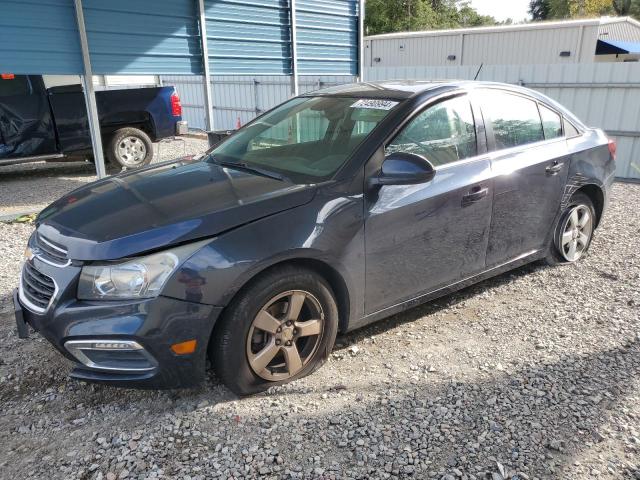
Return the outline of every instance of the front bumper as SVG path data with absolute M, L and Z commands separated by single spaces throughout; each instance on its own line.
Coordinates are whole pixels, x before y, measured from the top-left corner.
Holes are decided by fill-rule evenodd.
M 191 387 L 202 381 L 205 375 L 207 348 L 210 335 L 221 308 L 164 297 L 132 301 L 79 301 L 74 298 L 56 300 L 45 313 L 36 313 L 25 307 L 16 292 L 14 299 L 18 329 L 24 337 L 25 321 L 75 364 L 71 377 L 85 381 L 107 383 L 118 386 L 138 388 L 174 388 Z M 64 346 L 67 342 L 90 341 L 117 341 L 139 344 L 152 360 L 149 368 L 137 370 L 133 369 L 103 368 L 84 365 Z M 196 347 L 193 353 L 178 355 L 171 349 L 171 345 L 196 339 Z

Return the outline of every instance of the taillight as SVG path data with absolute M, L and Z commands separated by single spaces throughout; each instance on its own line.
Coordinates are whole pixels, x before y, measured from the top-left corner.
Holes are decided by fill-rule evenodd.
M 180 99 L 177 93 L 174 91 L 171 96 L 170 98 L 172 115 L 175 116 L 181 116 L 182 114 L 182 108 L 181 104 Z
M 617 149 L 617 145 L 615 140 L 610 138 L 608 142 L 608 145 L 609 151 L 613 160 L 617 159 L 616 158 Z

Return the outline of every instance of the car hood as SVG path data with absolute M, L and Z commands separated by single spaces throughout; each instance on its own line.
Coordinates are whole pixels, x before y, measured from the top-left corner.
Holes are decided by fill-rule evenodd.
M 108 178 L 79 188 L 53 203 L 40 213 L 36 222 L 40 234 L 66 247 L 72 260 L 102 260 L 117 259 L 184 242 L 213 236 L 238 226 L 310 202 L 315 192 L 315 186 L 295 184 L 228 168 L 204 161 L 182 160 Z

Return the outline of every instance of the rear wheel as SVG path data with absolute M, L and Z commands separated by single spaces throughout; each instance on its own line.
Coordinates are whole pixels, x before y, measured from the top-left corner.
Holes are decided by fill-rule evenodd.
M 596 213 L 591 199 L 585 194 L 578 192 L 571 198 L 556 227 L 553 241 L 546 259 L 547 263 L 553 265 L 574 263 L 585 255 L 591 243 L 596 222 Z
M 308 375 L 323 364 L 332 350 L 337 333 L 338 315 L 336 303 L 330 287 L 322 277 L 307 269 L 288 266 L 275 269 L 261 276 L 247 288 L 230 304 L 216 329 L 210 345 L 209 354 L 217 374 L 224 384 L 237 394 L 246 395 Z
M 153 145 L 148 135 L 144 132 L 136 128 L 127 127 L 115 131 L 107 148 L 107 156 L 113 166 L 122 167 L 129 169 L 135 169 L 149 164 L 153 157 Z

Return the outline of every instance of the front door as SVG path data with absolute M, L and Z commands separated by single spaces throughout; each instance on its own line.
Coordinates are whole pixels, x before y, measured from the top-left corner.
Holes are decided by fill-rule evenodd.
M 569 166 L 566 156 L 566 143 L 563 137 L 561 117 L 558 113 L 529 98 L 500 91 L 491 91 L 479 95 L 491 145 L 495 151 L 492 155 L 492 169 L 495 174 L 492 222 L 487 254 L 487 267 L 493 267 L 545 248 L 556 216 L 558 212 Z
M 368 190 L 366 203 L 367 215 L 365 222 L 366 282 L 365 311 L 370 314 L 445 286 L 484 269 L 493 197 L 490 163 L 486 156 L 479 156 L 472 108 L 467 96 L 459 96 L 431 106 L 414 118 L 386 147 L 386 154 L 402 151 L 423 155 L 435 166 L 436 176 L 425 184 L 373 187 Z

